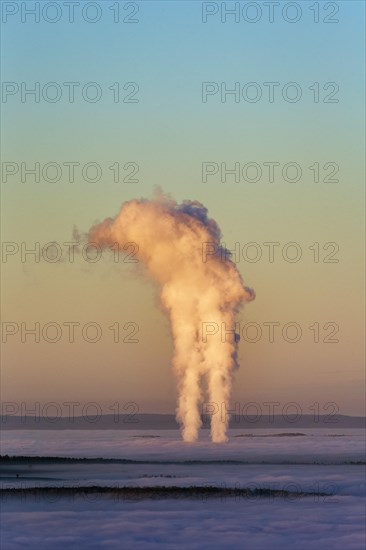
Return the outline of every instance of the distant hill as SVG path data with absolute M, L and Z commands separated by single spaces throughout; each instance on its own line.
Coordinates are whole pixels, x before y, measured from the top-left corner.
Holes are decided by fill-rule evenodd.
M 0 416 L 0 430 L 52 430 L 63 429 L 86 430 L 116 429 L 127 430 L 147 430 L 180 429 L 173 414 L 148 414 L 122 415 L 117 416 L 111 415 L 102 415 L 97 418 L 79 417 L 40 418 L 33 416 Z M 248 416 L 231 418 L 229 426 L 232 429 L 308 428 L 325 428 L 329 429 L 352 428 L 366 428 L 366 418 L 341 415 L 321 415 L 315 419 L 313 415 L 303 415 L 294 421 L 281 415 L 270 416 L 262 414 L 261 418 Z M 208 417 L 203 417 L 203 428 L 210 428 L 210 422 Z

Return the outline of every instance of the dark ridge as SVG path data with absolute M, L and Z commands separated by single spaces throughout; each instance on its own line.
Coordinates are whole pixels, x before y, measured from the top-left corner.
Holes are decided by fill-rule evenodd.
M 366 461 L 345 461 L 339 462 L 324 461 L 300 462 L 291 460 L 271 461 L 251 461 L 223 459 L 215 460 L 145 460 L 114 458 L 108 458 L 96 457 L 92 458 L 47 456 L 26 456 L 20 455 L 18 456 L 0 455 L 0 465 L 27 464 L 75 464 L 79 463 L 92 464 L 138 464 L 181 465 L 209 464 L 247 465 L 322 465 L 365 465 Z
M 171 429 L 180 430 L 174 414 L 136 413 L 115 415 L 111 414 L 103 414 L 96 417 L 87 415 L 70 417 L 63 416 L 53 417 L 41 414 L 37 416 L 26 415 L 0 415 L 0 422 L 2 430 L 66 430 L 162 430 Z M 278 414 L 273 415 L 263 414 L 259 416 L 246 414 L 242 407 L 239 412 L 229 415 L 229 429 L 268 429 L 273 428 L 277 429 L 292 428 L 300 429 L 311 428 L 325 428 L 330 429 L 339 428 L 365 428 L 366 418 L 358 416 L 350 416 L 337 414 L 320 415 L 302 414 L 300 418 L 291 415 L 285 416 Z M 210 415 L 201 415 L 203 429 L 210 429 Z
M 162 436 L 156 435 L 134 435 L 130 437 L 134 438 L 138 438 L 141 439 L 139 438 L 146 439 L 144 438 L 149 439 L 159 438 Z
M 292 491 L 263 488 L 258 489 L 240 488 L 226 488 L 211 486 L 199 486 L 181 487 L 175 486 L 129 487 L 84 486 L 86 487 L 49 487 L 27 488 L 16 488 L 0 489 L 0 497 L 15 495 L 24 496 L 29 495 L 36 496 L 49 495 L 59 496 L 99 494 L 110 496 L 120 496 L 126 498 L 154 499 L 171 498 L 196 498 L 209 497 L 213 498 L 222 497 L 270 497 L 295 498 L 313 496 L 332 496 L 331 494 L 322 492 L 314 492 Z
M 247 437 L 253 438 L 252 437 L 258 438 L 271 437 L 294 437 L 303 436 L 308 437 L 307 434 L 295 432 L 291 433 L 287 433 L 271 434 L 262 434 L 264 435 L 258 434 L 241 434 L 235 435 L 232 437 L 236 438 Z

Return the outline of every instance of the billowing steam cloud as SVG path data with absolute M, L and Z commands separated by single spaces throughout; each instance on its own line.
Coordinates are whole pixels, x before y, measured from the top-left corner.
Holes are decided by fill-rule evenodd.
M 203 338 L 202 327 L 209 322 L 212 326 L 234 328 L 234 315 L 241 304 L 252 300 L 256 296 L 252 290 L 244 286 L 240 275 L 228 252 L 220 246 L 221 232 L 216 222 L 207 216 L 207 209 L 198 201 L 184 201 L 181 206 L 158 190 L 153 200 L 132 200 L 123 204 L 119 213 L 115 218 L 109 218 L 89 230 L 89 241 L 105 247 L 118 243 L 122 246 L 129 242 L 137 243 L 138 249 L 136 256 L 146 267 L 148 273 L 161 287 L 161 300 L 170 317 L 174 346 L 173 366 L 178 379 L 179 399 L 177 409 L 177 420 L 181 423 L 183 439 L 188 442 L 197 441 L 201 420 L 200 409 L 203 401 L 202 380 L 206 378 L 209 401 L 228 408 L 231 391 L 232 373 L 236 365 L 237 338 L 234 333 L 229 334 L 229 338 L 209 337 Z M 214 442 L 226 442 L 227 416 L 223 419 L 218 413 L 211 416 L 211 437 Z M 210 250 L 209 254 L 203 255 L 203 250 Z

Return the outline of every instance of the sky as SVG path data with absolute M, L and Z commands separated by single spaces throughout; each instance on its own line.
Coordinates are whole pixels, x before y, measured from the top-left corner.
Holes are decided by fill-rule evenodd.
M 240 11 L 230 17 L 217 2 L 173 1 L 110 2 L 105 0 L 86 9 L 76 6 L 72 23 L 66 4 L 58 1 L 59 9 L 40 1 L 39 23 L 14 2 L 2 2 L 2 308 L 2 400 L 30 410 L 54 401 L 66 412 L 66 403 L 76 401 L 78 413 L 87 402 L 99 403 L 105 411 L 134 402 L 141 412 L 174 412 L 177 393 L 171 366 L 172 342 L 168 320 L 159 305 L 158 288 L 145 279 L 140 266 L 106 252 L 94 263 L 91 250 L 77 255 L 72 263 L 66 243 L 74 242 L 95 223 L 117 214 L 123 202 L 140 197 L 151 198 L 157 185 L 179 202 L 186 199 L 201 201 L 220 226 L 227 249 L 240 249 L 235 261 L 245 283 L 256 290 L 257 299 L 240 312 L 239 370 L 235 374 L 232 403 L 256 403 L 265 414 L 267 402 L 278 403 L 278 411 L 294 402 L 305 415 L 317 408 L 321 413 L 364 414 L 364 79 L 364 3 L 356 1 L 324 2 L 280 2 L 271 21 L 264 2 L 239 3 Z M 51 241 L 61 253 L 60 261 L 52 261 Z M 25 331 L 40 323 L 39 339 Z M 39 162 L 39 182 L 29 171 Z M 70 323 L 76 323 L 74 341 L 70 341 Z M 275 323 L 273 343 L 269 334 L 269 323 Z

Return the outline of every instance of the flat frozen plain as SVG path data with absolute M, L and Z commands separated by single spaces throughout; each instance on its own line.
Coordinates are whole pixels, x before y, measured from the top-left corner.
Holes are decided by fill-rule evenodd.
M 337 429 L 263 430 L 231 430 L 228 444 L 211 444 L 208 430 L 201 431 L 201 440 L 194 444 L 183 444 L 177 431 L 56 431 L 4 431 L 2 435 L 2 454 L 10 455 L 109 458 L 129 459 L 132 463 L 69 463 L 25 464 L 2 468 L 1 487 L 83 486 L 96 485 L 105 487 L 202 486 L 285 489 L 294 492 L 325 492 L 328 496 L 286 497 L 247 497 L 134 499 L 108 495 L 13 495 L 2 498 L 2 527 L 1 546 L 2 550 L 24 548 L 52 549 L 71 548 L 165 549 L 191 548 L 267 550 L 271 548 L 309 550 L 322 548 L 359 550 L 365 548 L 365 465 L 365 437 L 362 430 Z M 304 436 L 277 436 L 286 433 L 301 432 Z

